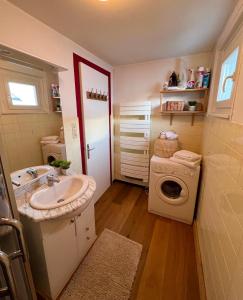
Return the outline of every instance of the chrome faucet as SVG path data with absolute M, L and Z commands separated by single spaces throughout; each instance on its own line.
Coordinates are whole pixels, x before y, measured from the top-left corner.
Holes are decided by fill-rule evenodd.
M 51 175 L 47 175 L 47 185 L 50 187 L 54 185 L 54 182 L 58 182 L 56 183 L 60 182 L 60 180 L 57 176 Z
M 32 176 L 33 179 L 36 179 L 38 177 L 38 173 L 36 169 L 32 168 L 31 168 L 27 170 L 26 173 Z

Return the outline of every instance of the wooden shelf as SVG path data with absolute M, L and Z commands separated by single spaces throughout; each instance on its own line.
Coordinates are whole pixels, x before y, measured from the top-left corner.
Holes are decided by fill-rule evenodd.
M 204 115 L 207 110 L 208 102 L 208 93 L 209 89 L 207 88 L 197 88 L 193 89 L 185 89 L 165 90 L 161 90 L 160 93 L 160 99 L 161 115 L 169 115 L 170 117 L 170 125 L 172 125 L 174 116 L 191 116 L 191 124 L 193 127 L 194 123 L 195 116 L 202 115 Z M 163 106 L 165 102 L 163 102 L 163 95 L 166 94 L 177 94 L 177 98 L 182 93 L 186 94 L 193 93 L 201 93 L 199 92 L 203 92 L 203 100 L 199 102 L 201 102 L 203 106 L 203 111 L 169 111 L 163 110 Z
M 203 111 L 162 111 L 161 114 L 164 115 L 162 114 L 167 115 L 173 114 L 180 115 L 185 115 L 200 114 L 205 114 L 205 112 Z
M 177 93 L 185 93 L 200 92 L 205 92 L 209 90 L 208 88 L 198 88 L 194 89 L 183 89 L 167 90 L 161 90 L 160 93 L 162 94 Z
M 62 111 L 54 111 L 57 113 L 62 113 Z
M 191 126 L 195 125 L 194 124 L 194 119 L 195 115 L 203 115 L 206 113 L 203 111 L 165 111 L 161 112 L 161 115 L 169 115 L 170 117 L 170 125 L 172 125 L 173 121 L 173 119 L 174 115 L 178 115 L 191 116 Z

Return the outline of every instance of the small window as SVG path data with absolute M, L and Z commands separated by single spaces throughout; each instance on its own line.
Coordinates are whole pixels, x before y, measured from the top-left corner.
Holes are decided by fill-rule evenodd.
M 43 71 L 27 67 L 10 62 L 0 60 L 0 107 L 1 113 L 6 114 L 40 113 L 49 113 L 49 107 L 47 89 L 47 74 Z
M 235 78 L 235 73 L 237 68 L 237 64 L 239 51 L 239 47 L 238 47 L 232 51 L 227 57 L 222 64 L 219 82 L 217 98 L 217 102 L 220 102 L 227 101 L 231 100 L 234 84 Z
M 36 87 L 35 85 L 27 84 L 16 82 L 8 82 L 8 85 L 10 94 L 11 104 L 15 106 L 38 106 L 37 94 Z

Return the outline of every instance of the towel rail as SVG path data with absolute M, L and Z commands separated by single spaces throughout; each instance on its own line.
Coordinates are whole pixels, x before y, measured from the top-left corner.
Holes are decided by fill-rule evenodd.
M 138 184 L 144 185 L 148 185 L 149 171 L 149 154 L 150 146 L 151 106 L 151 102 L 146 101 L 142 102 L 125 103 L 120 105 L 120 120 L 119 124 L 120 134 L 120 139 L 119 143 L 120 151 L 120 175 L 122 180 L 129 182 L 134 182 Z

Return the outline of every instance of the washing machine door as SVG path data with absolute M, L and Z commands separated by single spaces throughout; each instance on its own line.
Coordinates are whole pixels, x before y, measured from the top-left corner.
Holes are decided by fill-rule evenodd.
M 176 177 L 172 176 L 163 176 L 158 179 L 156 186 L 156 191 L 159 196 L 160 196 L 161 200 L 169 204 L 174 205 L 179 205 L 184 203 L 188 200 L 189 194 L 188 189 L 185 183 L 180 179 Z
M 55 160 L 59 160 L 60 159 L 60 155 L 55 153 L 48 153 L 45 163 L 48 164 L 49 164 Z

